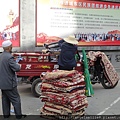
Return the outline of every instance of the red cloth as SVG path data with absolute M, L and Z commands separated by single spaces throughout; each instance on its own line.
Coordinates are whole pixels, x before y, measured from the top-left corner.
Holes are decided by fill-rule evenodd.
M 84 77 L 82 74 L 75 70 L 70 71 L 60 70 L 56 70 L 58 71 L 51 72 L 47 72 L 43 77 L 42 86 L 41 84 L 41 89 L 42 93 L 40 97 L 42 102 L 45 102 L 44 106 L 42 107 L 41 112 L 44 115 L 64 115 L 68 115 L 70 112 L 72 116 L 73 115 L 83 115 L 85 111 L 84 108 L 88 106 L 88 102 L 85 95 L 85 84 Z

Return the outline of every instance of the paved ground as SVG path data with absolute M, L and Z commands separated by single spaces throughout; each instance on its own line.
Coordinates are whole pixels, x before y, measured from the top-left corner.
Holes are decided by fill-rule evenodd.
M 86 109 L 86 114 L 91 115 L 120 115 L 120 80 L 118 84 L 114 89 L 104 89 L 101 84 L 97 84 L 93 85 L 94 92 L 94 96 L 92 97 L 88 97 L 88 107 Z M 44 103 L 42 103 L 40 99 L 33 96 L 31 92 L 31 86 L 32 85 L 23 83 L 18 85 L 18 89 L 21 97 L 22 107 L 23 114 L 24 113 L 28 115 L 38 115 L 40 114 L 40 110 Z M 2 115 L 2 108 L 1 99 L 0 100 L 0 115 Z M 1 98 L 1 95 L 0 97 Z

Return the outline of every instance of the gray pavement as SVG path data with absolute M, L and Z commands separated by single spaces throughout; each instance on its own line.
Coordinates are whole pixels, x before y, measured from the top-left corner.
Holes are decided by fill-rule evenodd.
M 88 106 L 85 110 L 87 115 L 120 115 L 120 81 L 119 81 L 117 86 L 113 89 L 104 89 L 101 84 L 97 84 L 93 85 L 94 92 L 94 96 L 93 97 L 89 97 L 87 98 L 88 102 Z M 31 90 L 31 85 L 29 84 L 21 83 L 18 85 L 18 89 L 21 97 L 22 109 L 23 113 L 27 114 L 28 115 L 40 115 L 40 110 L 44 103 L 42 102 L 41 102 L 40 98 L 37 98 L 32 95 Z M 0 97 L 0 115 L 2 115 L 2 111 L 1 94 Z M 120 75 L 120 71 L 118 74 Z M 12 114 L 14 114 L 13 112 Z

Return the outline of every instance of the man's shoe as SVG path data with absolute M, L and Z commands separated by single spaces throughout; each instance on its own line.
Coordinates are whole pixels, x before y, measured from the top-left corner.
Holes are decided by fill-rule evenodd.
M 3 115 L 4 120 L 10 120 L 10 115 Z
M 16 115 L 16 119 L 22 119 L 28 116 L 24 114 L 20 115 Z
M 3 115 L 4 119 L 6 119 L 10 117 L 10 115 Z

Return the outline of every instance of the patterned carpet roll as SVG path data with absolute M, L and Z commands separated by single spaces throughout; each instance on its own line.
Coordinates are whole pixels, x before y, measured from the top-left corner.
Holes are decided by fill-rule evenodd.
M 42 101 L 46 102 L 44 101 L 49 102 L 52 104 L 60 105 L 63 107 L 66 107 L 67 108 L 73 112 L 78 111 L 81 109 L 81 106 L 84 106 L 85 109 L 88 105 L 88 103 L 86 99 L 80 100 L 79 100 L 75 103 L 74 104 L 75 101 L 72 102 L 74 103 L 68 104 L 61 104 L 63 103 L 59 104 L 59 101 L 58 103 L 52 100 L 51 101 L 47 99 L 46 101 L 45 99 Z
M 54 95 L 61 97 L 70 97 L 70 98 L 74 96 L 80 96 L 84 94 L 85 94 L 85 89 L 80 90 L 79 88 L 78 90 L 76 90 L 70 93 L 64 93 L 60 92 L 62 93 L 59 93 L 55 92 L 57 93 L 53 92 L 45 92 L 47 91 L 43 92 L 42 93 L 43 96 L 51 95 L 49 94 Z M 41 96 L 40 95 L 40 97 L 41 97 Z
M 58 91 L 66 92 L 70 92 L 75 89 L 80 88 L 80 89 L 84 89 L 85 85 L 85 84 L 84 80 L 83 82 L 81 82 L 78 84 L 73 86 L 65 87 L 58 87 L 48 83 L 42 83 L 41 88 L 42 90 L 43 88 L 46 89 L 44 88 L 48 89 L 52 89 Z
M 41 115 L 46 116 L 53 115 L 53 117 L 57 117 L 58 116 L 63 118 L 63 117 L 67 118 L 71 116 L 71 117 L 78 116 L 78 118 L 84 114 L 85 114 L 85 110 L 84 110 L 88 105 L 87 97 L 85 95 L 85 84 L 84 77 L 82 74 L 75 70 L 70 71 L 60 70 L 56 70 L 58 71 L 51 72 L 47 72 L 43 77 L 42 83 L 41 86 L 41 92 L 42 92 L 40 97 L 41 101 L 45 103 L 43 107 L 41 109 Z M 72 120 L 71 118 L 70 120 Z
M 104 68 L 105 68 L 103 72 L 104 72 L 105 75 L 107 80 L 112 84 L 113 87 L 120 78 L 119 77 L 119 76 L 114 67 L 111 63 L 108 58 L 105 54 L 105 53 L 98 51 L 99 52 L 89 51 L 88 54 L 89 59 L 93 61 L 96 61 L 97 59 L 97 57 L 101 57 L 101 63 L 100 63 L 103 67 Z
M 74 86 L 81 83 L 82 82 L 84 82 L 84 77 L 79 78 L 81 77 L 74 79 L 74 83 L 73 81 L 65 80 L 67 81 L 56 80 L 52 82 L 47 81 L 45 82 L 43 80 L 43 83 L 45 83 L 51 84 L 57 87 L 67 87 Z
M 71 114 L 72 116 L 79 116 L 79 117 L 82 116 L 83 114 L 85 114 L 85 111 L 83 106 L 83 109 L 81 108 L 81 110 L 73 113 L 71 112 L 71 113 L 70 112 L 69 113 L 68 112 L 66 112 L 66 110 L 63 109 L 61 109 L 61 112 L 58 109 L 56 113 L 56 109 L 53 108 L 55 110 L 53 110 L 49 108 L 46 109 L 44 107 L 40 110 L 41 115 L 49 116 L 49 115 L 52 116 L 52 115 L 56 117 L 61 115 L 68 115 Z M 47 109 L 49 109 L 48 111 Z M 58 112 L 58 113 L 57 112 Z M 61 114 L 62 113 L 62 114 Z M 65 114 L 66 113 L 66 114 Z
M 55 82 L 59 81 L 63 82 L 61 81 L 66 82 L 67 81 L 74 82 L 78 81 L 80 79 L 84 79 L 84 76 L 80 73 L 75 74 L 74 76 L 70 77 L 67 76 L 62 78 L 50 79 L 49 80 L 45 79 L 41 80 L 44 82 Z M 56 74 L 56 72 L 53 73 Z M 48 73 L 49 73 L 49 72 L 48 71 Z M 47 73 L 46 72 L 46 74 L 47 74 Z M 44 77 L 45 77 L 45 76 L 44 75 Z
M 81 89 L 79 88 L 73 89 L 75 90 L 70 91 L 70 93 L 69 92 L 65 92 L 59 91 L 53 89 L 45 88 L 42 87 L 41 90 L 42 93 L 49 92 L 57 93 L 60 94 L 71 94 L 75 92 L 80 90 L 84 90 L 85 92 L 85 88 L 83 89 L 82 87 Z M 41 93 L 41 95 L 42 95 L 42 94 Z
M 58 71 L 50 72 L 46 72 L 46 75 L 44 76 L 43 77 L 44 80 L 53 80 L 61 78 L 69 77 L 73 78 L 77 73 L 78 75 L 78 71 L 74 70 L 68 71 L 60 70 L 56 70 Z
M 81 105 L 79 108 L 80 109 L 72 110 L 70 109 L 61 105 L 54 104 L 47 102 L 46 102 L 42 108 L 45 110 L 46 110 L 52 113 L 52 112 L 58 114 L 64 115 L 73 114 L 77 114 L 75 113 L 79 112 L 85 108 L 86 104 Z
M 44 102 L 49 102 L 62 105 L 71 105 L 69 106 L 73 107 L 78 104 L 80 103 L 80 105 L 82 101 L 86 99 L 86 96 L 84 94 L 80 95 L 76 94 L 69 96 L 68 96 L 61 94 L 49 93 L 51 92 L 47 93 L 49 94 L 44 94 L 44 97 L 42 93 L 42 97 L 41 95 L 40 97 L 43 103 Z

